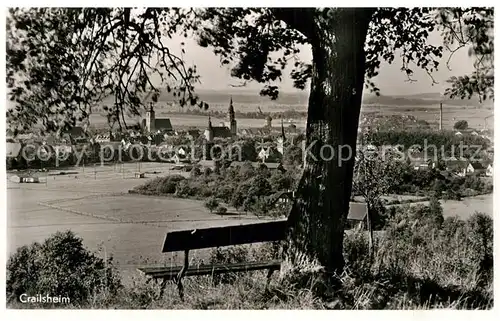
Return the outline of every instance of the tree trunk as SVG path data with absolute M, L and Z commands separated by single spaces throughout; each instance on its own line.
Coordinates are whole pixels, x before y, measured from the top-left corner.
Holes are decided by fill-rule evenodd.
M 313 55 L 313 66 L 306 132 L 305 164 L 288 221 L 289 225 L 284 252 L 285 261 L 290 267 L 302 269 L 305 262 L 317 262 L 328 276 L 342 272 L 344 266 L 343 251 L 344 226 L 347 216 L 351 194 L 358 125 L 361 105 L 365 68 L 364 45 L 369 22 L 374 9 L 349 9 L 334 9 L 329 23 L 319 14 L 313 18 L 309 36 Z M 339 150 L 345 160 L 339 160 Z M 350 158 L 348 148 L 352 153 Z

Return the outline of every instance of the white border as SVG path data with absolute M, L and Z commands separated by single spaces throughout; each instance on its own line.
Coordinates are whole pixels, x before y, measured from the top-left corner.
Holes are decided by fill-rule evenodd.
M 420 320 L 467 320 L 471 318 L 483 320 L 492 319 L 496 314 L 498 319 L 498 307 L 491 311 L 453 311 L 447 310 L 425 311 L 241 311 L 237 312 L 225 311 L 95 311 L 69 310 L 57 311 L 37 310 L 23 311 L 11 310 L 3 311 L 8 320 L 48 320 L 63 319 L 80 320 L 112 318 L 119 318 L 123 320 L 163 320 L 167 318 L 215 320 L 220 321 L 224 319 L 233 320 L 255 320 L 260 318 L 298 320 L 317 318 L 328 320 L 335 318 L 342 320 L 361 319 L 367 319 L 384 321 L 405 319 Z M 236 6 L 240 4 L 247 4 L 237 1 L 220 1 L 214 2 L 185 0 L 181 2 L 149 1 L 79 1 L 77 6 L 185 6 Z M 292 2 L 288 1 L 252 1 L 251 6 L 316 6 L 320 7 L 329 6 L 375 6 L 373 2 L 338 1 L 334 3 L 323 1 Z M 377 6 L 398 6 L 407 4 L 413 6 L 495 6 L 493 1 L 468 2 L 462 1 L 422 1 L 407 3 L 392 1 L 377 1 Z M 6 6 L 76 6 L 76 4 L 58 0 L 49 2 L 45 1 L 31 1 L 20 0 L 4 2 Z M 0 117 L 0 152 L 3 158 L 5 153 L 5 106 Z M 500 221 L 495 218 L 495 273 L 498 267 L 500 236 Z M 5 279 L 6 245 L 2 249 L 1 275 L 2 279 L 1 300 L 5 303 Z M 494 212 L 497 212 L 500 181 L 500 175 L 495 175 L 494 206 Z M 2 214 L 6 213 L 6 189 L 5 184 L 1 184 L 2 192 Z M 495 120 L 495 146 L 499 143 L 500 127 L 499 122 Z M 0 180 L 5 183 L 5 162 L 1 161 Z M 1 34 L 3 39 L 0 44 L 2 53 L 5 53 L 5 30 L 2 26 Z M 495 277 L 495 294 L 498 294 L 500 283 L 498 277 Z M 6 228 L 1 228 L 1 240 L 6 241 Z M 0 25 L 5 26 L 5 14 L 1 15 Z M 1 77 L 5 80 L 5 67 L 1 68 Z M 495 159 L 495 169 L 499 169 L 500 161 Z M 1 89 L 2 97 L 6 97 L 4 85 Z M 2 67 L 5 66 L 5 54 L 2 54 Z M 6 227 L 6 215 L 2 215 Z M 1 309 L 6 309 L 4 304 Z

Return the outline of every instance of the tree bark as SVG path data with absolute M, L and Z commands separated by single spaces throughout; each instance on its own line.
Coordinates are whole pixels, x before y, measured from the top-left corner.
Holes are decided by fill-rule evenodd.
M 344 267 L 343 250 L 344 227 L 349 207 L 352 185 L 357 133 L 364 81 L 365 65 L 364 45 L 373 9 L 346 8 L 331 10 L 332 15 L 325 19 L 325 14 L 319 13 L 312 18 L 309 33 L 313 56 L 313 66 L 306 132 L 306 157 L 302 175 L 288 220 L 289 224 L 284 251 L 284 257 L 291 267 L 298 268 L 304 261 L 317 262 L 328 276 L 341 273 Z M 339 150 L 346 161 L 339 161 Z M 332 148 L 327 146 L 333 147 L 333 159 L 331 154 Z M 350 158 L 348 148 L 352 153 Z

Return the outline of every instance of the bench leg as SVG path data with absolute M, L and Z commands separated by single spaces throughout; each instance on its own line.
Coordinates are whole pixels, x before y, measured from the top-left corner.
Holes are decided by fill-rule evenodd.
M 159 300 L 160 299 L 163 297 L 163 296 L 167 281 L 167 280 L 168 279 L 164 278 L 160 286 Z
M 179 296 L 182 302 L 183 300 L 184 302 L 184 290 L 182 282 L 182 280 L 180 277 L 177 281 L 177 285 Z
M 184 301 L 184 290 L 182 282 L 182 279 L 186 272 L 189 267 L 189 250 L 185 250 L 184 260 L 184 264 L 183 267 L 179 273 L 176 278 L 176 282 L 179 294 L 181 301 Z
M 271 278 L 272 275 L 274 271 L 274 269 L 269 269 L 267 275 L 267 277 L 265 289 L 266 293 L 268 291 Z

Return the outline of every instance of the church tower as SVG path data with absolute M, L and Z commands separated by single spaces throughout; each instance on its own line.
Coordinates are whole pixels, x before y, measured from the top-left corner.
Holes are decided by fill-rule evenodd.
M 266 118 L 266 120 L 265 127 L 270 128 L 272 127 L 272 118 L 269 114 Z
M 230 124 L 230 129 L 232 137 L 237 135 L 237 123 L 235 119 L 235 114 L 233 105 L 232 96 L 230 99 L 230 103 L 228 111 L 228 115 Z
M 283 155 L 284 153 L 285 147 L 284 149 L 284 144 L 286 140 L 284 127 L 283 123 L 283 119 L 281 119 L 281 135 L 277 140 L 277 149 L 279 153 Z
M 209 142 L 211 142 L 213 139 L 213 130 L 210 116 L 209 115 L 208 122 L 208 126 L 204 133 L 205 139 Z
M 150 132 L 151 132 L 155 131 L 155 113 L 153 108 L 153 104 L 151 101 L 149 111 L 147 111 L 145 120 L 146 122 L 145 126 L 147 131 Z

